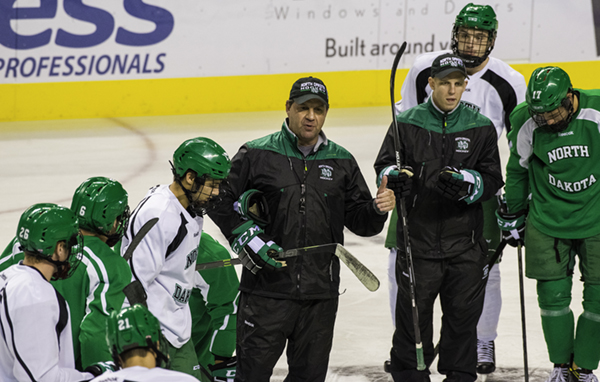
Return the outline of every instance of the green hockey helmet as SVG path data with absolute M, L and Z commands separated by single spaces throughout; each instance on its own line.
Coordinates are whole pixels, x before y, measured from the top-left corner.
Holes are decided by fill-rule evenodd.
M 229 157 L 223 148 L 211 139 L 203 137 L 199 137 L 184 141 L 175 151 L 173 157 L 174 172 L 178 177 L 183 177 L 188 170 L 193 170 L 198 177 L 206 176 L 217 180 L 225 179 L 228 176 L 231 165 Z
M 51 279 L 64 279 L 70 277 L 78 266 L 81 259 L 83 245 L 79 230 L 77 218 L 71 210 L 65 207 L 49 203 L 40 203 L 29 207 L 21 216 L 17 230 L 17 237 L 21 249 L 25 252 L 48 261 L 57 266 L 57 271 Z M 65 261 L 52 260 L 58 243 L 62 241 L 66 244 L 68 255 Z
M 139 348 L 148 348 L 154 352 L 156 356 L 156 366 L 160 367 L 162 362 L 168 368 L 169 360 L 168 356 L 164 352 L 167 348 L 161 329 L 159 322 L 155 316 L 144 306 L 140 304 L 137 304 L 123 309 L 119 312 L 113 311 L 110 317 L 107 321 L 106 332 L 106 340 L 114 362 L 118 365 L 120 364 L 119 357 L 125 352 Z
M 127 227 L 129 217 L 128 194 L 119 182 L 113 179 L 98 176 L 87 179 L 76 189 L 72 200 L 71 209 L 78 217 L 80 228 L 108 237 L 107 244 L 112 247 L 121 239 Z
M 212 187 L 220 186 L 229 174 L 231 163 L 229 157 L 223 148 L 211 139 L 203 137 L 199 137 L 184 141 L 176 150 L 173 156 L 172 169 L 175 180 L 181 187 L 189 201 L 188 211 L 194 215 L 202 215 L 215 206 L 221 198 L 221 196 L 213 195 L 211 191 L 205 194 L 211 195 L 208 199 L 200 201 L 196 194 L 205 184 L 208 178 L 213 180 Z M 186 189 L 180 181 L 190 169 L 196 174 L 194 184 L 190 190 Z
M 461 57 L 464 61 L 467 68 L 472 68 L 478 66 L 485 61 L 491 52 L 494 46 L 495 39 L 497 35 L 498 23 L 495 12 L 491 6 L 487 5 L 476 5 L 470 2 L 460 11 L 456 17 L 452 32 L 451 47 L 453 53 Z M 459 28 L 466 28 L 470 29 L 483 30 L 488 32 L 488 36 L 487 40 L 480 43 L 481 44 L 485 43 L 487 46 L 483 55 L 479 56 L 469 55 L 465 53 L 461 53 L 459 49 Z M 473 43 L 478 44 L 475 40 Z
M 526 100 L 530 114 L 539 127 L 547 126 L 553 131 L 558 132 L 562 131 L 566 129 L 574 114 L 573 103 L 567 96 L 572 90 L 572 85 L 569 76 L 565 71 L 558 67 L 549 66 L 538 68 L 531 74 L 526 93 Z M 555 111 L 560 122 L 548 125 L 546 120 L 547 114 Z M 559 107 L 565 107 L 566 115 L 559 116 Z

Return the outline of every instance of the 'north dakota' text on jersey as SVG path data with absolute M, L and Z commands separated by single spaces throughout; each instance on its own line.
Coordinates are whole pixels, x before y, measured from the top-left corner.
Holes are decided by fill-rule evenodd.
M 556 148 L 548 152 L 548 159 L 550 163 L 567 158 L 582 157 L 590 157 L 589 150 L 588 146 L 578 145 L 569 145 Z
M 548 173 L 549 179 L 549 183 L 555 187 L 564 191 L 569 192 L 579 192 L 586 189 L 596 182 L 596 178 L 592 175 L 580 181 L 574 182 L 570 182 L 562 181 L 556 178 L 552 175 Z

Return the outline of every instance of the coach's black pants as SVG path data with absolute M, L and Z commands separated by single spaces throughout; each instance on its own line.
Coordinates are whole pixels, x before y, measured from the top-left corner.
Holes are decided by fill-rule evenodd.
M 285 382 L 316 382 L 325 381 L 332 344 L 335 318 L 338 306 L 338 299 L 310 300 L 284 300 L 263 297 L 242 292 L 240 298 L 237 320 L 237 344 L 236 351 L 237 359 L 236 382 L 269 382 L 273 369 L 287 344 L 287 356 L 289 372 Z
M 484 277 L 484 268 L 486 261 L 486 254 L 480 245 L 475 245 L 471 250 L 452 258 L 440 260 L 413 259 L 416 285 L 416 295 L 425 362 L 429 366 L 434 360 L 433 329 L 433 314 L 434 302 L 439 294 L 443 314 L 442 319 L 438 366 L 438 371 L 447 376 L 446 381 L 472 382 L 476 380 L 476 347 L 477 333 L 476 328 L 483 306 L 485 288 L 480 288 Z M 405 255 L 401 254 L 396 261 L 396 275 L 398 283 L 398 297 L 396 311 L 396 328 L 393 339 L 393 347 L 391 353 L 391 370 L 395 381 L 410 382 L 428 381 L 429 370 L 415 374 L 417 366 L 409 279 Z

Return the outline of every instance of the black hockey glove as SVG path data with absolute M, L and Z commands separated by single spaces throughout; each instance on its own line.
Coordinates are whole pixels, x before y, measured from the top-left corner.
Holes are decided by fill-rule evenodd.
M 233 382 L 235 378 L 236 374 L 236 367 L 237 361 L 235 356 L 221 362 L 217 363 L 213 365 L 207 365 L 213 377 L 213 381 L 218 382 Z
M 380 185 L 384 175 L 388 177 L 387 188 L 393 190 L 397 201 L 402 198 L 408 197 L 411 194 L 413 170 L 411 166 L 402 166 L 400 172 L 396 165 L 385 167 L 380 173 L 378 179 L 378 186 Z
M 518 211 L 515 213 L 510 213 L 507 211 L 507 207 L 505 203 L 501 203 L 501 204 L 496 212 L 497 221 L 502 233 L 502 240 L 512 247 L 516 247 L 520 244 L 524 247 L 525 230 L 527 210 L 525 209 Z
M 106 361 L 108 362 L 100 362 L 92 364 L 85 368 L 84 372 L 87 372 L 93 374 L 95 378 L 96 377 L 101 375 L 106 372 L 113 372 L 117 370 L 117 367 L 114 362 L 110 361 Z
M 472 170 L 461 170 L 447 166 L 439 174 L 436 186 L 436 191 L 446 198 L 455 201 L 465 201 L 468 205 L 478 200 L 483 193 L 483 183 L 482 178 L 479 172 Z
M 263 230 L 256 224 L 252 220 L 248 220 L 235 228 L 232 232 L 236 236 L 231 245 L 232 250 L 237 254 L 244 266 L 254 274 L 264 268 L 274 270 L 286 266 L 285 262 L 278 261 L 272 258 L 279 252 L 284 250 L 265 235 Z

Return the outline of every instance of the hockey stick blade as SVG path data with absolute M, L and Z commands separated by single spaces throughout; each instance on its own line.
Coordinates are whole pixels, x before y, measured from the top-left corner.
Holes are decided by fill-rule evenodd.
M 377 290 L 380 286 L 380 282 L 376 276 L 364 265 L 355 257 L 341 245 L 338 244 L 336 250 L 335 254 L 354 274 L 358 279 L 369 291 L 373 292 Z
M 299 248 L 287 250 L 279 253 L 273 258 L 276 260 L 281 260 L 305 254 L 318 253 L 334 253 L 338 245 L 337 243 L 330 243 L 328 244 L 318 245 Z M 241 260 L 238 258 L 231 258 L 233 259 L 228 259 L 196 264 L 196 271 L 224 267 L 241 264 Z
M 134 236 L 131 242 L 123 256 L 123 258 L 127 261 L 130 259 L 133 253 L 141 241 L 159 220 L 160 218 L 156 217 L 147 221 Z

